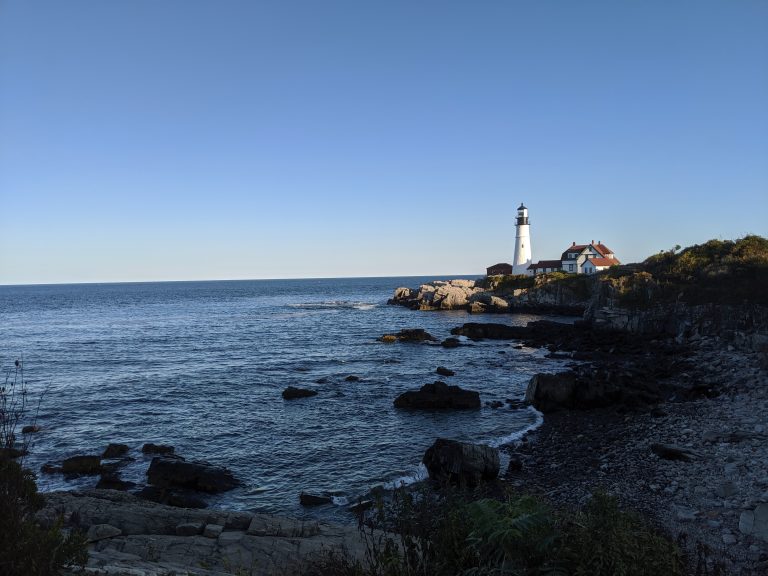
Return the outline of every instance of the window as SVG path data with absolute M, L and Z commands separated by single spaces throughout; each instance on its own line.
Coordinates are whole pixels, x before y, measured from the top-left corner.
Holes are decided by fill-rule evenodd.
M 569 264 L 568 267 L 569 271 L 573 271 L 574 266 L 573 264 Z

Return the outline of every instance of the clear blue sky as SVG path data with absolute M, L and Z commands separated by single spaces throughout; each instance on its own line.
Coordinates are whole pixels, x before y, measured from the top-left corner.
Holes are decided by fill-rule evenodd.
M 512 259 L 515 208 L 523 200 L 531 211 L 533 259 L 555 258 L 572 241 L 603 240 L 623 261 L 635 261 L 664 248 L 753 233 L 768 235 L 768 1 L 617 1 L 359 2 L 192 0 L 0 0 L 0 283 L 483 273 L 486 265 Z

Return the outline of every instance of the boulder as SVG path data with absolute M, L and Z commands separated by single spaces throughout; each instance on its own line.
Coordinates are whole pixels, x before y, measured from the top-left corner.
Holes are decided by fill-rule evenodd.
M 218 538 L 222 533 L 224 529 L 224 526 L 216 524 L 206 524 L 206 525 L 203 531 L 203 536 L 207 538 Z
M 417 391 L 408 391 L 398 396 L 394 403 L 395 407 L 399 408 L 432 409 L 475 409 L 481 407 L 479 393 L 475 391 L 465 390 L 457 386 L 450 386 L 443 382 L 437 381 L 431 384 L 427 384 Z
M 289 386 L 282 393 L 283 399 L 288 400 L 297 399 L 315 396 L 319 393 L 313 390 L 305 389 Z
M 129 451 L 129 447 L 124 444 L 114 443 L 110 443 L 102 454 L 101 458 L 108 459 L 119 458 L 126 455 Z
M 463 486 L 472 487 L 477 486 L 480 482 L 492 480 L 498 476 L 500 465 L 499 453 L 498 449 L 487 446 L 440 438 L 424 453 L 423 461 L 431 478 L 438 481 L 446 481 Z
M 176 526 L 175 533 L 179 536 L 194 536 L 202 534 L 205 524 L 201 521 L 195 521 L 191 522 L 185 522 L 180 524 Z
M 318 495 L 302 492 L 301 492 L 299 496 L 300 504 L 303 506 L 314 506 L 328 504 L 332 502 L 332 498 L 329 496 Z
M 152 454 L 169 455 L 175 453 L 175 447 L 170 445 L 157 445 L 153 443 L 145 443 L 142 447 L 142 453 L 147 454 Z
M 21 428 L 22 435 L 23 434 L 27 434 L 36 433 L 40 431 L 41 431 L 41 427 L 37 425 L 27 425 Z
M 65 459 L 62 463 L 62 471 L 64 474 L 87 475 L 99 474 L 102 470 L 101 465 L 101 460 L 100 456 L 81 455 Z
M 413 329 L 403 329 L 395 334 L 386 334 L 379 338 L 380 341 L 390 343 L 394 342 L 394 341 L 415 343 L 424 342 L 436 341 L 437 339 L 423 329 L 419 328 L 415 328 Z
M 28 453 L 26 449 L 20 449 L 9 447 L 0 447 L 0 461 L 18 458 L 27 454 Z
M 98 482 L 95 487 L 98 489 L 106 489 L 124 491 L 132 489 L 136 486 L 134 482 L 122 480 L 118 474 L 114 472 L 103 472 Z
M 359 376 L 353 375 L 348 375 L 344 380 L 347 382 L 357 382 L 361 381 L 361 378 Z
M 233 489 L 241 484 L 228 469 L 203 462 L 193 462 L 161 457 L 154 457 L 147 471 L 148 482 L 153 485 L 162 488 L 176 487 L 211 493 L 217 493 Z
M 576 383 L 575 375 L 569 371 L 555 374 L 548 374 L 542 373 L 534 375 L 527 386 L 525 400 L 543 413 L 547 413 L 571 407 Z
M 436 368 L 436 373 L 441 376 L 447 377 L 454 376 L 455 372 L 454 371 L 442 366 L 440 366 Z
M 450 337 L 448 338 L 447 338 L 441 342 L 441 346 L 445 348 L 456 348 L 460 346 L 460 341 L 458 338 Z

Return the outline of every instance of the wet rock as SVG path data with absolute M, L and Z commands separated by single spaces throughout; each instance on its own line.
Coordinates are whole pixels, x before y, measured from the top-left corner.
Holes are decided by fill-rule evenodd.
M 458 338 L 450 337 L 445 339 L 441 342 L 441 346 L 445 348 L 456 348 L 460 346 L 460 341 Z
M 319 393 L 317 391 L 289 386 L 282 393 L 282 397 L 286 400 L 290 400 L 311 397 L 316 395 Z
M 507 474 L 519 472 L 523 469 L 523 463 L 522 459 L 518 456 L 512 456 L 510 459 L 507 470 Z
M 0 447 L 0 461 L 18 458 L 27 454 L 27 450 L 23 449 L 12 448 L 6 447 Z
M 119 474 L 112 472 L 106 472 L 101 474 L 101 476 L 96 486 L 97 489 L 106 489 L 124 491 L 131 490 L 136 486 L 134 482 L 125 481 L 120 478 Z
M 358 382 L 362 380 L 359 376 L 355 375 L 348 375 L 344 380 L 347 382 Z
M 351 505 L 348 508 L 350 511 L 356 514 L 360 514 L 372 508 L 374 504 L 374 500 L 361 500 Z
M 160 457 L 154 457 L 147 471 L 148 483 L 161 488 L 176 487 L 211 493 L 217 493 L 233 489 L 241 484 L 228 469 L 203 462 L 192 462 Z
M 653 443 L 651 446 L 651 451 L 661 458 L 666 460 L 687 461 L 691 461 L 699 458 L 699 454 L 692 450 L 687 448 L 667 444 Z
M 486 402 L 486 405 L 491 408 L 494 409 L 502 408 L 505 404 L 501 401 L 495 400 L 497 401 L 492 401 Z
M 157 445 L 153 443 L 145 443 L 142 447 L 141 451 L 145 454 L 149 454 L 170 455 L 175 453 L 175 447 L 170 445 Z
M 403 329 L 395 334 L 386 334 L 380 338 L 381 341 L 390 342 L 390 343 L 394 341 L 415 343 L 436 341 L 437 339 L 425 330 L 420 328 L 416 328 L 412 329 Z
M 41 472 L 45 474 L 54 474 L 63 473 L 62 466 L 57 466 L 51 463 L 46 463 L 41 466 Z
M 27 425 L 21 428 L 22 435 L 23 434 L 28 434 L 40 432 L 42 428 L 40 426 L 36 425 Z
M 455 371 L 454 371 L 442 366 L 438 366 L 436 370 L 436 373 L 441 376 L 448 377 L 453 376 L 455 375 Z
M 739 520 L 739 529 L 742 533 L 751 535 L 764 541 L 768 542 L 768 503 L 763 503 L 758 505 L 752 510 L 747 510 L 742 513 Z
M 481 407 L 479 393 L 475 391 L 465 390 L 457 386 L 450 386 L 443 382 L 437 381 L 431 384 L 427 384 L 417 391 L 409 391 L 402 394 L 393 402 L 396 408 L 432 409 L 475 409 Z
M 532 377 L 527 387 L 525 399 L 540 411 L 546 413 L 573 407 L 573 400 L 576 383 L 575 375 L 571 372 L 565 372 L 556 374 L 537 374 Z
M 301 492 L 299 496 L 300 504 L 303 506 L 314 506 L 328 504 L 332 502 L 332 498 L 329 496 L 318 495 L 302 492 Z
M 119 458 L 124 456 L 128 453 L 129 449 L 128 445 L 116 443 L 110 443 L 102 454 L 102 458 L 106 459 L 110 459 Z
M 469 487 L 476 486 L 481 482 L 495 479 L 499 474 L 500 462 L 498 449 L 483 445 L 473 444 L 440 438 L 425 452 L 423 460 L 431 479 L 439 481 L 446 481 Z
M 397 342 L 397 338 L 395 335 L 391 334 L 385 334 L 379 338 L 379 342 L 380 341 L 384 343 L 388 343 L 388 344 Z
M 64 474 L 83 475 L 90 475 L 99 474 L 101 471 L 101 460 L 100 456 L 82 455 L 65 459 L 62 463 L 62 471 Z

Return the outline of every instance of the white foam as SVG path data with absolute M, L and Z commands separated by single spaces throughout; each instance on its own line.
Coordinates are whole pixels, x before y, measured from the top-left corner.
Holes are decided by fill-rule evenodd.
M 489 446 L 498 448 L 503 445 L 513 443 L 521 439 L 525 435 L 541 426 L 544 420 L 542 413 L 528 405 L 527 410 L 534 414 L 535 420 L 530 424 L 522 429 L 505 436 L 484 443 Z
M 321 310 L 344 309 L 352 309 L 364 311 L 370 310 L 378 306 L 376 303 L 358 301 L 335 300 L 331 301 L 312 302 L 288 304 L 287 306 L 291 308 L 307 310 Z
M 337 506 L 346 506 L 349 504 L 349 500 L 347 497 L 343 496 L 332 496 L 331 499 L 332 499 L 332 503 Z
M 422 462 L 413 474 L 403 476 L 395 479 L 383 485 L 384 489 L 391 490 L 414 484 L 426 480 L 429 475 L 426 467 Z

